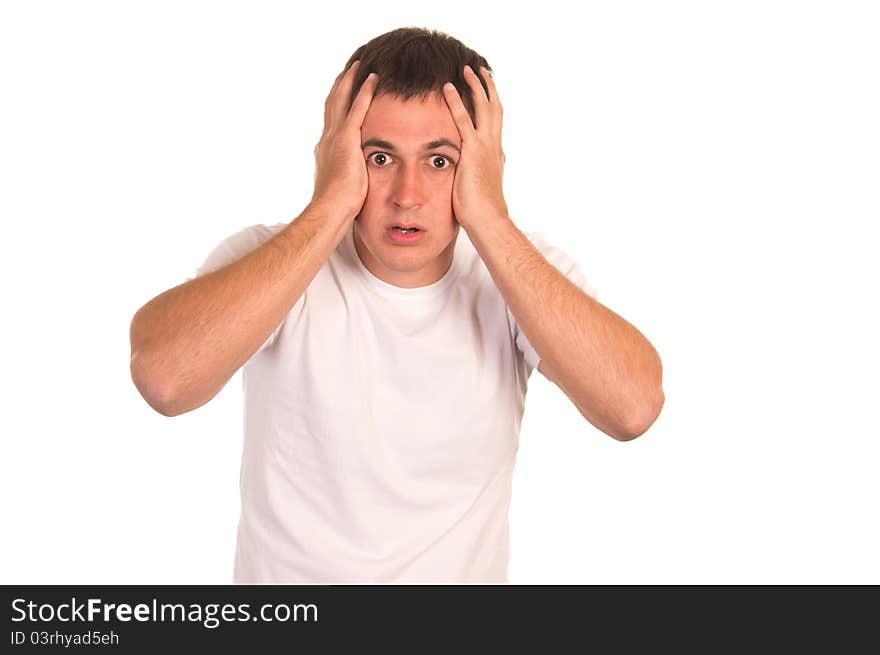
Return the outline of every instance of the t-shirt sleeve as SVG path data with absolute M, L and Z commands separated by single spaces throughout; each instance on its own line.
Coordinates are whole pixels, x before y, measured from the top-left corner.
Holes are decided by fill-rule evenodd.
M 188 278 L 187 282 L 206 274 L 216 271 L 241 258 L 257 248 L 283 229 L 284 224 L 269 226 L 260 224 L 245 228 L 221 241 L 195 271 L 194 275 Z M 267 347 L 273 344 L 284 324 L 285 317 L 273 331 L 267 339 L 254 354 L 258 353 Z
M 540 234 L 524 232 L 525 234 L 543 257 L 570 281 L 592 298 L 598 300 L 597 292 L 586 279 L 577 262 L 562 249 L 549 243 Z M 517 349 L 522 353 L 529 368 L 529 373 L 539 365 L 540 358 L 526 336 L 525 332 L 521 330 L 511 310 L 507 309 Z

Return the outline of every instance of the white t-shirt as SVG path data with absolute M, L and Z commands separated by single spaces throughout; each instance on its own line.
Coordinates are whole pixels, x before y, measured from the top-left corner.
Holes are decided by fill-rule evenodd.
M 528 378 L 540 359 L 517 323 L 464 229 L 459 229 L 452 266 L 440 281 L 420 288 L 399 288 L 376 278 L 355 253 L 352 227 L 280 324 L 244 366 L 244 443 L 240 476 L 241 506 L 233 580 L 237 583 L 507 583 L 511 486 Z M 217 270 L 261 245 L 287 225 L 253 225 L 225 239 L 208 257 L 195 275 Z M 525 235 L 550 263 L 590 296 L 597 297 L 574 260 L 535 233 Z

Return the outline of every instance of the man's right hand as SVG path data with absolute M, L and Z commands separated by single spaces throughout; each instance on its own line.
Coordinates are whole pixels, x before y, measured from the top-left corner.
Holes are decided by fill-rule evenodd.
M 323 133 L 315 149 L 315 186 L 311 203 L 316 204 L 329 204 L 351 213 L 352 219 L 360 212 L 368 192 L 368 175 L 361 145 L 361 128 L 378 82 L 378 77 L 374 73 L 366 79 L 348 111 L 346 106 L 351 93 L 354 78 L 360 64 L 357 60 L 337 77 L 325 103 Z

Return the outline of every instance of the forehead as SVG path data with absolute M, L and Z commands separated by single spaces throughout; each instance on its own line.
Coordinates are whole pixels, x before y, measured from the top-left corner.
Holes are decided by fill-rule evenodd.
M 363 141 L 374 138 L 386 140 L 401 148 L 416 147 L 433 140 L 445 138 L 460 146 L 461 142 L 460 135 L 446 103 L 438 91 L 424 99 L 414 98 L 405 101 L 396 96 L 385 94 L 373 98 L 366 114 L 361 130 Z

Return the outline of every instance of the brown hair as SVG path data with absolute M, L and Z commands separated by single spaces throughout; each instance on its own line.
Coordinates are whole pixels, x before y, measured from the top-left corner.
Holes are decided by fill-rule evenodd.
M 405 100 L 413 98 L 425 99 L 435 91 L 442 95 L 442 87 L 447 82 L 452 82 L 456 87 L 472 120 L 476 124 L 472 91 L 464 77 L 463 68 L 467 63 L 477 74 L 488 96 L 487 86 L 478 67 L 484 66 L 491 71 L 486 59 L 454 38 L 440 31 L 423 28 L 404 27 L 396 29 L 374 38 L 354 51 L 345 66 L 346 71 L 355 60 L 360 60 L 349 101 L 350 106 L 367 76 L 374 71 L 379 77 L 375 95 L 390 94 Z

